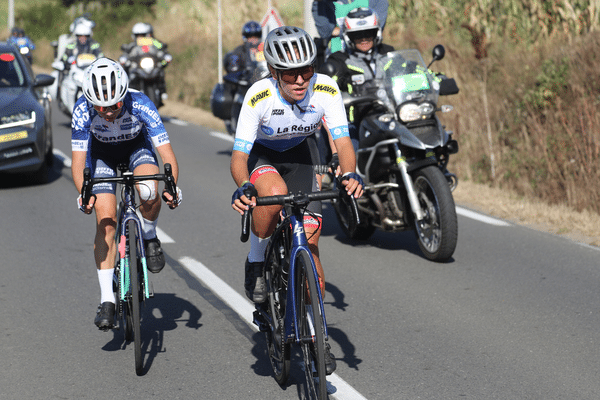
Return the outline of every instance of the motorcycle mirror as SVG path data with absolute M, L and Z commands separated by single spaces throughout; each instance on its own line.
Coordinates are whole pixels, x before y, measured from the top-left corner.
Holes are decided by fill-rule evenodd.
M 434 63 L 432 62 L 438 61 L 444 58 L 445 54 L 445 49 L 443 45 L 439 44 L 433 48 L 432 54 L 433 60 L 429 63 L 428 68 Z

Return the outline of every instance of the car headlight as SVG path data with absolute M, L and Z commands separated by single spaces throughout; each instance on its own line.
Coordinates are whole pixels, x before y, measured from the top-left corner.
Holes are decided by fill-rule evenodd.
M 34 128 L 36 119 L 36 115 L 34 111 L 25 111 L 27 112 L 16 113 L 11 115 L 5 116 L 0 117 L 0 129 L 4 129 L 19 126 L 23 126 L 29 128 Z
M 141 59 L 140 63 L 140 67 L 147 73 L 150 73 L 154 67 L 154 60 L 151 58 L 147 58 L 149 57 Z
M 424 103 L 419 104 L 415 103 L 407 103 L 400 106 L 398 111 L 398 115 L 399 119 L 403 122 L 410 122 L 431 117 L 435 109 L 431 103 Z

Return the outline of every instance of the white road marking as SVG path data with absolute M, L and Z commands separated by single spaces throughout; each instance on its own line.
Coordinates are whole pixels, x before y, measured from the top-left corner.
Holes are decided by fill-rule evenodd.
M 259 329 L 252 323 L 252 315 L 255 308 L 251 302 L 237 292 L 200 262 L 188 257 L 184 257 L 178 260 L 187 270 L 208 287 L 218 296 L 248 324 L 252 328 L 256 331 Z M 331 398 L 349 400 L 365 400 L 367 399 L 336 374 L 332 374 L 327 379 L 328 390 Z
M 219 138 L 233 143 L 234 141 L 234 137 L 231 136 L 231 135 L 220 132 L 213 131 L 209 133 L 211 136 Z
M 465 209 L 461 207 L 456 207 L 457 214 L 489 224 L 497 226 L 511 226 L 511 224 L 505 221 L 498 219 L 494 218 Z
M 53 154 L 58 158 L 59 158 L 65 167 L 70 168 L 71 168 L 72 164 L 72 162 L 70 158 L 64 153 L 60 150 L 55 148 L 53 150 Z
M 174 118 L 169 118 L 167 122 L 173 123 L 173 124 L 181 126 L 187 126 L 189 125 L 188 122 Z

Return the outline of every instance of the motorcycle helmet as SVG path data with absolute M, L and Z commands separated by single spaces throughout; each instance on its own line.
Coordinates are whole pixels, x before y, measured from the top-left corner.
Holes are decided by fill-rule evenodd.
M 92 35 L 92 29 L 90 25 L 86 23 L 81 23 L 77 24 L 73 32 L 74 36 L 88 36 L 88 37 Z
M 11 30 L 11 36 L 19 36 L 20 32 L 20 29 L 17 27 L 13 27 Z
M 316 56 L 316 46 L 311 36 L 301 28 L 289 26 L 285 26 L 276 28 L 269 33 L 265 41 L 264 50 L 265 59 L 270 66 L 276 69 L 282 70 L 298 68 L 311 65 L 314 63 Z M 299 54 L 296 54 L 296 48 Z
M 104 107 L 113 106 L 123 99 L 127 93 L 128 89 L 129 80 L 125 71 L 119 63 L 107 58 L 100 58 L 92 63 L 85 71 L 82 88 L 85 98 L 94 105 Z
M 249 21 L 243 25 L 242 31 L 242 35 L 245 42 L 249 37 L 262 37 L 262 28 L 260 24 L 258 22 L 254 21 Z
M 342 30 L 343 39 L 347 47 L 353 50 L 356 50 L 355 43 L 355 39 L 367 36 L 374 36 L 374 47 L 380 44 L 382 40 L 382 30 L 379 24 L 379 19 L 376 13 L 368 7 L 360 7 L 351 11 L 344 19 Z
M 74 34 L 75 29 L 79 24 L 83 24 L 89 26 L 90 30 L 94 28 L 96 24 L 95 23 L 94 21 L 89 18 L 89 13 L 86 13 L 81 16 L 76 18 L 70 25 L 69 29 L 72 34 Z
M 138 22 L 133 26 L 131 35 L 133 40 L 135 40 L 137 36 L 142 36 L 153 35 L 153 28 L 150 24 L 142 22 Z

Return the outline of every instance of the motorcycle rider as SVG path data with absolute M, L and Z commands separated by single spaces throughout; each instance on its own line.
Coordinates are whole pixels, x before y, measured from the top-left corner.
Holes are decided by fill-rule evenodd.
M 382 30 L 378 16 L 372 9 L 365 7 L 360 7 L 353 10 L 345 17 L 342 32 L 342 36 L 346 46 L 346 50 L 342 52 L 337 52 L 330 55 L 322 66 L 320 71 L 336 80 L 341 90 L 350 93 L 357 92 L 361 94 L 370 90 L 376 91 L 375 80 L 383 77 L 383 66 L 381 61 L 385 56 L 385 54 L 395 50 L 392 46 L 382 43 Z M 348 111 L 350 137 L 356 151 L 359 143 L 358 127 L 361 119 L 360 108 L 351 108 Z
M 79 194 L 83 184 L 83 171 L 86 166 L 92 168 L 92 177 L 117 177 L 117 164 L 126 162 L 135 175 L 151 175 L 159 173 L 156 151 L 164 163 L 171 163 L 174 180 L 178 181 L 179 169 L 169 138 L 159 114 L 154 105 L 146 95 L 128 88 L 128 77 L 120 64 L 107 58 L 99 58 L 86 69 L 83 84 L 83 95 L 77 100 L 72 117 L 72 177 Z M 81 194 L 78 199 L 79 209 L 89 215 L 95 208 L 97 221 L 94 252 L 101 291 L 101 300 L 94 323 L 101 329 L 110 329 L 114 326 L 115 301 L 113 286 L 114 262 L 117 250 L 115 240 L 117 212 L 116 184 L 95 184 L 91 190 L 94 195 L 87 206 L 82 205 Z M 161 203 L 156 181 L 145 181 L 136 186 L 141 204 L 139 208 L 143 221 L 142 233 L 145 240 L 148 270 L 154 273 L 160 272 L 166 263 L 156 229 Z M 175 207 L 181 203 L 181 191 L 178 186 L 176 199 L 164 192 L 168 206 Z
M 8 43 L 16 46 L 19 50 L 28 60 L 32 64 L 32 58 L 31 51 L 35 49 L 35 46 L 33 42 L 25 33 L 24 29 L 17 27 L 13 27 L 11 30 L 11 36 L 7 40 Z M 25 52 L 21 49 L 24 47 L 28 48 Z
M 65 66 L 65 71 L 69 69 L 76 59 L 79 54 L 92 54 L 98 58 L 104 57 L 100 44 L 91 38 L 92 34 L 92 29 L 88 23 L 80 23 L 75 26 L 73 33 L 76 38 L 76 42 L 68 44 L 62 59 Z
M 345 46 L 341 36 L 342 36 L 341 28 L 343 20 L 350 11 L 359 7 L 368 7 L 375 11 L 381 20 L 379 25 L 383 31 L 387 17 L 387 12 L 389 7 L 388 0 L 313 0 L 312 7 L 312 15 L 315 22 L 315 26 L 320 37 L 320 51 L 322 48 L 325 58 L 336 51 L 343 51 Z
M 272 77 L 257 81 L 247 92 L 240 114 L 231 160 L 231 173 L 237 187 L 232 197 L 232 208 L 241 214 L 255 205 L 255 196 L 285 195 L 289 192 L 311 192 L 317 190 L 317 183 L 312 161 L 314 154 L 314 136 L 322 118 L 328 123 L 340 154 L 340 162 L 347 192 L 359 198 L 362 193 L 362 180 L 355 172 L 355 156 L 347 131 L 347 121 L 339 89 L 335 81 L 324 75 L 315 73 L 316 46 L 310 35 L 300 28 L 287 26 L 273 29 L 266 38 L 264 54 Z M 266 247 L 279 219 L 280 206 L 267 206 L 254 210 L 250 235 L 250 251 L 245 263 L 245 289 L 247 297 L 257 304 L 266 301 L 266 287 L 263 275 L 263 265 Z M 322 293 L 326 292 L 322 265 L 319 260 L 318 242 L 321 225 L 321 202 L 311 202 L 304 218 L 304 226 L 310 249 L 315 261 Z M 329 375 L 335 370 L 335 359 L 330 355 L 328 342 L 326 348 L 326 368 Z M 250 199 L 244 193 L 248 191 L 252 193 Z
M 240 64 L 242 71 L 252 67 L 252 62 L 257 60 L 255 56 L 258 51 L 262 36 L 262 27 L 257 21 L 247 21 L 242 28 L 242 33 L 243 43 L 235 48 L 230 54 L 237 55 L 240 59 Z
M 143 46 L 139 44 L 141 38 L 149 38 L 147 47 L 145 52 L 155 55 L 160 61 L 161 68 L 158 80 L 158 88 L 166 99 L 166 83 L 164 69 L 172 60 L 172 56 L 167 52 L 167 44 L 163 43 L 155 38 L 152 25 L 148 23 L 138 22 L 132 28 L 131 36 L 134 41 L 127 44 L 122 45 L 121 49 L 124 53 L 119 60 L 129 75 L 130 79 L 130 87 L 140 89 L 138 78 L 130 67 L 131 65 L 130 59 L 140 51 L 141 51 Z

